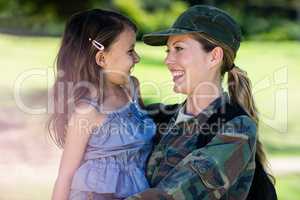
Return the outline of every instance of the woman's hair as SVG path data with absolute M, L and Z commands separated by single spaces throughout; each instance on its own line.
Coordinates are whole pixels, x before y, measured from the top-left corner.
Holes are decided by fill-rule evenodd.
M 231 102 L 236 103 L 243 107 L 250 117 L 252 118 L 258 128 L 259 120 L 258 115 L 258 111 L 255 105 L 254 99 L 252 95 L 251 86 L 251 82 L 247 75 L 245 71 L 234 65 L 234 60 L 236 56 L 236 52 L 233 51 L 230 47 L 225 44 L 214 39 L 204 33 L 193 33 L 192 37 L 202 45 L 204 50 L 208 52 L 212 51 L 215 47 L 220 46 L 223 50 L 223 60 L 221 68 L 221 81 L 227 71 L 228 73 L 228 78 L 227 82 L 228 86 L 228 90 Z M 266 156 L 264 151 L 263 146 L 258 137 L 257 136 L 256 145 L 256 159 L 266 168 L 268 163 L 267 162 Z
M 95 88 L 99 98 L 100 87 L 103 88 L 101 79 L 102 75 L 101 71 L 101 67 L 96 64 L 95 56 L 98 51 L 96 47 L 92 45 L 92 41 L 94 40 L 100 43 L 105 47 L 104 51 L 108 50 L 118 37 L 125 29 L 129 28 L 136 32 L 137 32 L 137 28 L 135 24 L 126 17 L 116 12 L 97 9 L 93 9 L 73 14 L 66 24 L 58 54 L 56 60 L 56 70 L 57 74 L 53 89 L 53 110 L 48 122 L 47 126 L 50 136 L 59 147 L 63 147 L 68 122 L 78 100 L 85 96 L 91 96 L 91 88 Z

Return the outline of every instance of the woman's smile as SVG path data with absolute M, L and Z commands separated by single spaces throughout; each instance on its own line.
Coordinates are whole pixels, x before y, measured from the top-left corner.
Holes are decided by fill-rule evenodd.
M 185 71 L 181 70 L 171 70 L 171 73 L 173 78 L 173 82 L 177 83 L 178 82 L 184 77 L 185 73 Z

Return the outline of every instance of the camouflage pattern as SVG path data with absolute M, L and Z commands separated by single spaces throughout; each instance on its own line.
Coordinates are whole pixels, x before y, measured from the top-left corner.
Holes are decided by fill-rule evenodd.
M 237 200 L 246 199 L 248 193 L 251 185 L 255 169 L 256 124 L 246 115 L 240 115 L 227 122 L 222 124 L 213 135 L 209 134 L 208 135 L 199 128 L 206 124 L 208 119 L 230 100 L 225 92 L 223 96 L 216 100 L 206 109 L 196 117 L 185 122 L 180 122 L 175 125 L 176 113 L 172 118 L 169 123 L 166 130 L 152 153 L 147 166 L 147 177 L 150 184 L 151 188 L 141 193 L 127 198 L 127 200 L 157 200 L 155 199 L 188 200 L 224 199 Z M 199 138 L 205 139 L 206 135 L 212 137 L 207 144 L 199 148 L 198 144 Z

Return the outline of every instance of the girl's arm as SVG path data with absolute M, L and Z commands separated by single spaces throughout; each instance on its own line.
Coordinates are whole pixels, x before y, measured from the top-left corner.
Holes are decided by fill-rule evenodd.
M 72 115 L 68 124 L 63 153 L 61 158 L 58 176 L 55 183 L 54 190 L 52 196 L 52 200 L 66 200 L 69 198 L 69 194 L 73 176 L 76 170 L 79 166 L 82 160 L 85 150 L 87 144 L 90 136 L 90 130 L 94 125 L 98 125 L 104 120 L 104 116 L 99 115 L 96 110 L 85 104 L 79 104 L 75 111 Z

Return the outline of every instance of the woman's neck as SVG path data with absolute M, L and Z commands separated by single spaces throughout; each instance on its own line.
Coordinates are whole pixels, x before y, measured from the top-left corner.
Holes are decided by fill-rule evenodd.
M 212 83 L 212 82 L 209 84 L 203 84 L 203 87 L 198 87 L 198 88 L 194 90 L 192 94 L 188 95 L 186 103 L 186 113 L 191 114 L 194 116 L 196 116 L 200 113 L 206 108 L 216 99 L 221 96 L 222 92 L 222 88 L 220 83 Z

